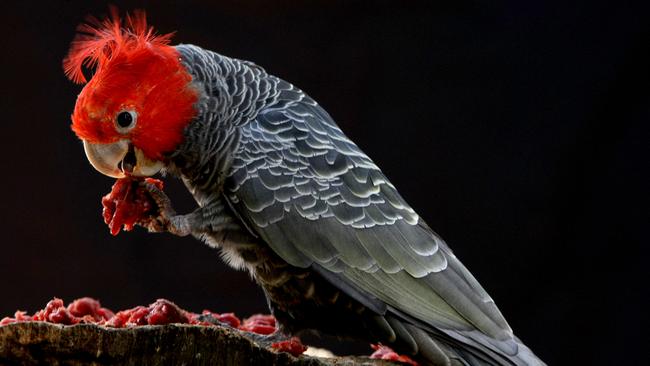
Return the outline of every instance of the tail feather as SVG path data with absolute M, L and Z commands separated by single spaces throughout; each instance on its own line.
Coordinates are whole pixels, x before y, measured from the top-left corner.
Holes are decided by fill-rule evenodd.
M 509 340 L 506 345 L 476 330 L 470 331 L 460 331 L 442 330 L 414 324 L 410 321 L 390 316 L 385 317 L 397 336 L 394 345 L 396 349 L 409 354 L 417 353 L 417 358 L 424 364 L 438 366 L 442 365 L 457 366 L 544 366 L 546 365 L 526 346 L 516 337 Z
M 468 360 L 468 365 L 503 365 L 526 366 L 545 366 L 546 364 L 541 360 L 524 344 L 516 336 L 511 340 L 510 345 L 506 346 L 498 344 L 499 342 L 477 331 L 473 331 L 468 335 L 464 335 L 459 332 L 455 334 L 455 341 L 449 343 L 452 349 L 456 350 L 461 359 Z

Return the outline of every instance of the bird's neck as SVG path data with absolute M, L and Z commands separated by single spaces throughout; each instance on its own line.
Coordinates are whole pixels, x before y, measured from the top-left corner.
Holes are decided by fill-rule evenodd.
M 225 178 L 228 174 L 234 154 L 238 147 L 240 138 L 239 127 L 254 119 L 263 108 L 274 103 L 277 98 L 276 85 L 280 80 L 269 75 L 260 67 L 248 62 L 234 59 L 191 45 L 176 46 L 181 55 L 181 61 L 192 76 L 194 86 L 199 90 L 199 99 L 196 104 L 197 116 L 186 126 L 184 142 L 169 158 L 168 171 L 174 175 L 181 176 L 199 203 L 208 199 L 206 195 L 221 191 Z

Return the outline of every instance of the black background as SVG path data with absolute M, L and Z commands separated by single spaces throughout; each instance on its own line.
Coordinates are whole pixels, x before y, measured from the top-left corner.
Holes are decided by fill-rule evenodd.
M 363 4 L 344 1 L 313 1 L 298 6 L 291 1 L 237 2 L 233 1 L 115 2 L 121 10 L 146 8 L 151 23 L 161 32 L 177 31 L 174 42 L 191 43 L 235 57 L 251 60 L 307 91 L 332 114 L 345 132 L 373 158 L 422 217 L 446 239 L 495 300 L 518 335 L 548 364 L 638 364 L 647 362 L 646 309 L 648 249 L 646 243 L 648 146 L 650 18 L 646 9 L 625 3 L 511 1 L 486 3 L 455 1 L 452 6 L 409 2 Z M 60 66 L 77 24 L 88 14 L 105 15 L 107 4 L 82 1 L 50 2 L 41 6 L 25 1 L 2 6 L 1 123 L 0 165 L 2 169 L 0 222 L 3 231 L 0 247 L 0 315 L 11 315 L 16 308 L 34 312 L 55 295 L 67 301 L 83 296 L 99 297 L 105 306 L 117 310 L 167 297 L 188 310 L 234 311 L 243 316 L 267 310 L 263 296 L 246 274 L 226 268 L 217 253 L 193 239 L 148 234 L 141 229 L 111 237 L 101 218 L 100 196 L 108 192 L 113 181 L 94 171 L 86 161 L 81 144 L 69 129 L 69 116 L 80 88 L 65 79 Z M 193 209 L 193 202 L 178 182 L 167 180 L 168 191 L 181 212 Z

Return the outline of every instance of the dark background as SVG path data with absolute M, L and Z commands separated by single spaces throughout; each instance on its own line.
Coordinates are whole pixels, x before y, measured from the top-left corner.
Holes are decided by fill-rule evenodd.
M 333 115 L 345 132 L 372 157 L 424 219 L 447 240 L 496 301 L 518 335 L 548 364 L 638 364 L 647 362 L 647 304 L 648 280 L 647 215 L 647 184 L 650 100 L 650 18 L 647 10 L 624 2 L 472 2 L 454 1 L 452 6 L 405 2 L 367 4 L 344 1 L 319 1 L 295 6 L 292 1 L 246 2 L 245 6 L 234 1 L 116 2 L 120 9 L 146 8 L 151 23 L 161 32 L 177 31 L 174 42 L 192 43 L 231 56 L 251 60 L 304 89 Z M 105 15 L 107 4 L 82 1 L 53 1 L 43 6 L 24 1 L 0 5 L 2 30 L 0 165 L 2 169 L 0 222 L 3 229 L 0 247 L 0 317 L 19 309 L 35 312 L 55 295 L 67 301 L 83 296 L 98 297 L 109 309 L 124 309 L 165 297 L 190 310 L 234 311 L 243 316 L 267 310 L 263 296 L 246 274 L 226 267 L 214 251 L 193 239 L 148 234 L 141 229 L 111 237 L 101 218 L 100 197 L 109 191 L 112 181 L 93 170 L 86 160 L 80 143 L 69 129 L 69 116 L 80 88 L 65 79 L 60 65 L 77 25 L 88 14 Z M 182 212 L 193 209 L 191 198 L 178 182 L 167 180 L 168 192 Z

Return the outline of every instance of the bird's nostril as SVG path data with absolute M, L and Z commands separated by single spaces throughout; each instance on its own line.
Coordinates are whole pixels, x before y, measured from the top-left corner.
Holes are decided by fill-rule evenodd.
M 129 145 L 129 149 L 127 153 L 119 164 L 119 168 L 123 173 L 128 174 L 133 173 L 133 171 L 137 163 L 136 155 L 134 150 L 133 145 Z

